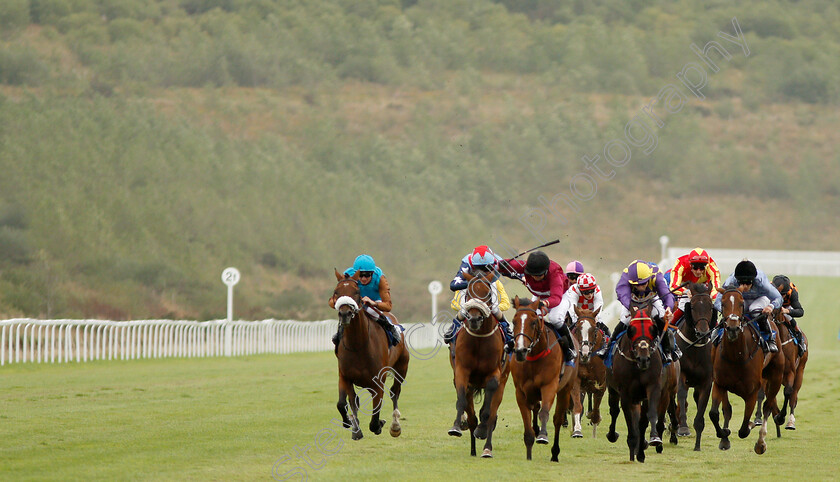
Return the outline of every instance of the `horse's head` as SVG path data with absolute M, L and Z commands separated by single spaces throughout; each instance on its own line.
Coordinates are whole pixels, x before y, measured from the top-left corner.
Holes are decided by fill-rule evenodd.
M 655 323 L 651 317 L 649 309 L 643 308 L 635 311 L 627 329 L 627 335 L 632 345 L 631 351 L 637 366 L 640 370 L 646 370 L 650 367 L 652 355 L 655 349 L 656 331 Z
M 481 327 L 484 321 L 489 317 L 495 302 L 496 291 L 492 288 L 493 278 L 493 272 L 484 272 L 478 275 L 466 273 L 463 277 L 468 281 L 468 285 L 465 291 L 464 301 L 462 308 L 465 313 L 465 321 L 470 330 L 474 331 L 478 331 Z
M 513 306 L 517 311 L 513 318 L 515 345 L 514 352 L 517 361 L 524 362 L 527 356 L 538 342 L 544 330 L 545 321 L 539 310 L 539 299 L 529 302 L 521 301 L 518 296 L 513 299 Z
M 335 274 L 338 282 L 334 291 L 334 297 L 336 298 L 335 307 L 338 313 L 339 323 L 347 326 L 360 310 L 361 306 L 361 300 L 359 284 L 359 275 L 358 270 L 352 277 L 346 274 L 342 274 L 335 270 Z
M 725 326 L 727 337 L 730 341 L 735 341 L 744 329 L 744 301 L 741 292 L 735 288 L 727 288 L 721 295 L 721 316 Z
M 705 283 L 690 283 L 689 288 L 691 295 L 690 301 L 691 305 L 691 316 L 687 317 L 691 322 L 691 326 L 695 333 L 706 333 L 710 328 L 714 314 L 714 310 L 710 292 L 711 290 L 710 286 Z
M 603 334 L 596 324 L 596 317 L 600 311 L 600 307 L 594 311 L 579 308 L 575 305 L 574 310 L 577 316 L 577 321 L 573 333 L 580 345 L 580 362 L 584 364 L 588 363 L 593 352 L 603 344 Z

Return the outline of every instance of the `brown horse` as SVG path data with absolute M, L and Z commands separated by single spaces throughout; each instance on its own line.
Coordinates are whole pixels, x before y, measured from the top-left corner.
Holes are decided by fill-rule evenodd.
M 379 418 L 387 374 L 391 374 L 394 380 L 390 389 L 390 397 L 393 403 L 392 423 L 390 427 L 390 434 L 395 437 L 399 436 L 401 431 L 398 401 L 409 363 L 409 353 L 403 340 L 396 346 L 389 348 L 386 332 L 369 318 L 362 305 L 360 293 L 358 270 L 352 277 L 340 274 L 336 269 L 335 274 L 338 281 L 334 294 L 340 323 L 346 327 L 336 352 L 339 371 L 339 396 L 337 408 L 341 415 L 345 427 L 352 429 L 352 440 L 360 440 L 363 436 L 358 419 L 358 413 L 361 403 L 355 392 L 354 385 L 364 389 L 371 394 L 371 418 L 369 429 L 375 434 L 380 434 L 385 421 Z M 348 418 L 347 405 L 347 397 L 349 393 L 351 412 Z M 395 318 L 391 313 L 385 314 L 396 323 Z
M 476 455 L 476 439 L 486 439 L 482 458 L 492 458 L 492 435 L 496 425 L 498 409 L 501 403 L 510 369 L 507 357 L 503 357 L 504 342 L 497 319 L 491 314 L 491 307 L 494 301 L 495 292 L 492 287 L 492 273 L 485 273 L 475 277 L 468 273 L 463 276 L 469 283 L 462 308 L 467 313 L 462 331 L 455 342 L 454 357 L 451 361 L 454 372 L 454 382 L 457 396 L 455 421 L 447 433 L 452 436 L 461 436 L 461 422 L 463 415 L 467 414 L 467 422 L 470 432 L 472 457 Z M 474 395 L 484 391 L 484 402 L 479 414 L 480 422 L 476 417 L 474 407 Z
M 592 405 L 587 415 L 593 428 L 592 435 L 596 436 L 597 426 L 601 422 L 600 405 L 606 389 L 606 369 L 602 358 L 592 355 L 604 344 L 604 334 L 597 326 L 595 321 L 600 309 L 594 311 L 582 309 L 575 307 L 575 312 L 577 316 L 577 321 L 573 330 L 573 335 L 580 347 L 578 371 L 581 393 L 581 400 L 588 394 Z
M 607 437 L 609 441 L 614 443 L 618 438 L 615 427 L 619 409 L 624 413 L 628 430 L 627 443 L 630 453 L 630 461 L 645 462 L 645 449 L 647 445 L 661 446 L 662 442 L 657 430 L 659 401 L 662 393 L 661 378 L 663 374 L 663 366 L 657 343 L 657 333 L 662 329 L 656 327 L 648 308 L 641 308 L 636 310 L 625 333 L 618 342 L 617 353 L 613 360 L 612 367 L 607 369 L 607 377 L 611 422 Z M 651 429 L 649 442 L 643 440 L 641 413 L 642 401 L 647 401 L 646 417 Z
M 578 436 L 580 436 L 579 423 L 581 411 L 577 368 L 564 365 L 562 349 L 553 330 L 546 329 L 544 316 L 539 312 L 539 299 L 525 304 L 517 296 L 512 303 L 516 311 L 513 321 L 515 342 L 514 357 L 511 368 L 518 404 L 524 424 L 524 440 L 527 460 L 531 460 L 536 431 L 536 442 L 540 444 L 548 444 L 547 426 L 548 418 L 552 406 L 557 398 L 553 423 L 555 430 L 551 461 L 559 462 L 559 434 L 563 416 L 571 399 L 573 402 Z
M 690 309 L 686 311 L 677 333 L 677 342 L 683 354 L 680 360 L 680 380 L 678 394 L 678 409 L 679 427 L 677 436 L 690 436 L 691 432 L 687 425 L 687 397 L 689 387 L 694 389 L 693 396 L 697 411 L 692 424 L 696 434 L 694 451 L 700 451 L 701 436 L 704 429 L 706 412 L 711 392 L 713 376 L 711 333 L 715 313 L 710 292 L 710 287 L 706 284 L 692 284 L 688 286 L 691 294 Z
M 757 454 L 763 454 L 766 450 L 766 419 L 769 414 L 779 414 L 775 399 L 780 387 L 784 363 L 784 353 L 761 355 L 757 330 L 747 328 L 748 322 L 744 317 L 744 300 L 739 290 L 733 288 L 725 290 L 721 295 L 721 321 L 726 329 L 719 346 L 713 348 L 713 374 L 712 403 L 709 414 L 717 435 L 721 440 L 719 446 L 720 450 L 727 450 L 731 447 L 729 439 L 730 431 L 728 427 L 733 411 L 728 399 L 728 392 L 734 393 L 744 400 L 745 406 L 743 421 L 738 433 L 740 438 L 745 438 L 749 435 L 751 428 L 749 419 L 755 406 L 759 391 L 762 387 L 769 398 L 764 402 L 762 410 L 764 417 L 754 449 Z M 723 403 L 724 425 L 722 429 L 719 423 L 719 406 Z M 778 346 L 778 333 L 775 340 Z
M 790 405 L 790 415 L 784 429 L 795 430 L 795 420 L 794 411 L 798 401 L 798 393 L 801 387 L 804 376 L 804 371 L 808 358 L 808 351 L 805 351 L 800 357 L 798 348 L 795 344 L 787 320 L 779 308 L 773 311 L 774 320 L 779 334 L 780 348 L 783 352 L 785 357 L 785 365 L 782 383 L 784 387 L 784 401 L 779 414 L 774 417 L 777 430 L 777 437 L 781 435 L 780 426 L 785 423 L 788 405 Z M 762 415 L 757 409 L 755 423 L 760 424 Z M 802 337 L 802 341 L 807 347 L 807 336 L 800 330 Z M 759 393 L 759 401 L 764 398 L 764 393 Z

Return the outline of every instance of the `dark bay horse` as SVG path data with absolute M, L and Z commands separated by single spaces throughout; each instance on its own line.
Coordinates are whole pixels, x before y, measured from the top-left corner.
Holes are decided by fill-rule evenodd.
M 800 357 L 798 348 L 795 344 L 787 320 L 779 308 L 773 311 L 773 320 L 776 325 L 781 343 L 779 346 L 785 357 L 785 364 L 782 382 L 784 389 L 784 401 L 779 414 L 774 417 L 777 430 L 777 436 L 781 435 L 780 426 L 785 423 L 788 404 L 790 407 L 790 415 L 785 426 L 786 430 L 795 430 L 795 418 L 794 411 L 798 401 L 798 395 L 804 376 L 804 371 L 808 358 L 808 351 L 805 351 Z M 760 424 L 763 420 L 762 413 L 756 409 L 756 422 Z M 807 345 L 807 336 L 800 330 L 802 337 L 802 342 Z M 764 393 L 759 393 L 759 402 L 764 398 Z
M 510 369 L 508 358 L 503 356 L 504 341 L 497 319 L 493 316 L 491 307 L 497 295 L 492 287 L 492 272 L 474 276 L 468 273 L 463 276 L 469 283 L 461 308 L 466 314 L 464 326 L 455 343 L 454 358 L 450 359 L 453 366 L 455 387 L 457 396 L 456 407 L 457 415 L 448 435 L 461 437 L 461 422 L 463 415 L 467 414 L 467 422 L 470 432 L 472 457 L 476 455 L 476 439 L 486 439 L 482 458 L 492 458 L 492 435 L 496 425 L 498 409 L 501 403 Z M 474 395 L 484 391 L 484 401 L 479 414 L 480 420 L 476 418 L 474 407 Z
M 515 345 L 511 371 L 516 391 L 516 397 L 524 425 L 524 440 L 527 460 L 531 460 L 536 431 L 536 442 L 540 444 L 548 444 L 547 424 L 549 414 L 556 397 L 555 413 L 553 420 L 555 430 L 551 461 L 559 463 L 559 434 L 562 424 L 561 418 L 565 413 L 571 399 L 574 406 L 575 420 L 579 430 L 581 409 L 577 368 L 564 365 L 562 349 L 553 331 L 546 328 L 544 316 L 539 312 L 539 299 L 528 303 L 516 297 L 513 302 L 516 313 L 513 318 Z
M 577 321 L 572 333 L 580 347 L 578 374 L 582 401 L 584 395 L 589 395 L 592 405 L 587 415 L 593 428 L 592 435 L 596 436 L 597 426 L 601 422 L 600 405 L 606 389 L 606 368 L 602 358 L 592 355 L 604 344 L 604 334 L 597 326 L 595 321 L 600 309 L 594 311 L 575 308 L 575 312 L 577 316 Z
M 745 404 L 743 421 L 738 433 L 740 438 L 746 438 L 751 431 L 750 418 L 758 397 L 759 390 L 763 388 L 768 397 L 762 408 L 764 418 L 754 450 L 758 454 L 763 454 L 766 450 L 766 419 L 771 413 L 775 415 L 779 413 L 775 398 L 780 388 L 784 364 L 784 354 L 780 352 L 763 354 L 760 347 L 757 330 L 748 328 L 748 322 L 744 317 L 744 301 L 740 291 L 734 288 L 725 290 L 721 295 L 721 321 L 726 329 L 719 346 L 713 348 L 713 374 L 712 403 L 709 414 L 717 435 L 721 440 L 719 446 L 720 450 L 728 450 L 731 445 L 729 439 L 730 431 L 728 427 L 732 414 L 732 408 L 728 398 L 728 391 L 742 398 Z M 724 424 L 722 428 L 719 423 L 719 412 L 718 407 L 723 404 Z M 778 334 L 776 334 L 776 342 L 778 347 Z
M 687 397 L 689 387 L 694 389 L 693 396 L 697 411 L 692 424 L 696 434 L 694 451 L 700 451 L 701 436 L 705 426 L 705 418 L 712 387 L 713 373 L 711 334 L 715 314 L 709 285 L 693 283 L 688 286 L 691 294 L 690 305 L 678 327 L 677 342 L 683 354 L 680 360 L 681 367 L 678 400 L 679 436 L 690 436 L 691 432 L 687 425 Z
M 386 378 L 389 374 L 394 378 L 390 391 L 390 397 L 393 403 L 392 423 L 390 427 L 390 434 L 395 437 L 399 436 L 401 431 L 398 401 L 409 363 L 409 353 L 403 341 L 390 349 L 385 331 L 370 318 L 363 308 L 360 293 L 358 271 L 352 277 L 340 274 L 336 269 L 335 274 L 338 281 L 334 294 L 336 300 L 335 305 L 340 323 L 346 327 L 336 352 L 339 372 L 339 396 L 337 407 L 342 417 L 344 426 L 352 430 L 352 440 L 360 440 L 363 436 L 358 419 L 360 402 L 355 392 L 354 385 L 367 390 L 371 395 L 371 407 L 363 407 L 371 412 L 370 431 L 378 435 L 386 421 L 379 418 L 385 386 Z M 347 397 L 349 393 L 351 412 L 348 418 L 347 405 Z M 396 318 L 390 313 L 385 314 L 396 323 Z
M 624 414 L 628 430 L 627 443 L 630 453 L 630 461 L 645 462 L 645 449 L 648 444 L 656 446 L 663 444 L 657 431 L 658 411 L 662 390 L 661 381 L 663 365 L 657 343 L 660 330 L 651 317 L 649 308 L 638 308 L 635 312 L 623 337 L 618 341 L 618 345 L 611 369 L 607 369 L 607 377 L 611 422 L 607 437 L 610 442 L 614 442 L 619 438 L 615 430 L 615 423 L 620 409 Z M 646 421 L 651 427 L 650 442 L 643 440 L 641 413 L 642 403 L 647 400 Z

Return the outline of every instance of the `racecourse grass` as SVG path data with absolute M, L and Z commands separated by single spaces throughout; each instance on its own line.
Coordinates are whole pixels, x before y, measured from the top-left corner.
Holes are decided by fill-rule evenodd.
M 778 440 L 773 426 L 769 426 L 767 454 L 757 456 L 753 451 L 757 430 L 743 441 L 733 434 L 731 450 L 722 453 L 708 418 L 700 452 L 693 452 L 693 437 L 680 439 L 677 447 L 666 444 L 663 455 L 649 450 L 646 464 L 630 463 L 623 417 L 618 422 L 619 441 L 611 445 L 605 438 L 607 422 L 602 423 L 594 440 L 589 426 L 584 426 L 585 439 L 571 439 L 567 428 L 560 434 L 561 464 L 549 463 L 550 446 L 534 446 L 534 461 L 525 461 L 522 424 L 509 379 L 494 440 L 494 459 L 470 458 L 468 436 L 457 439 L 445 435 L 454 418 L 454 394 L 448 362 L 443 355 L 412 360 L 402 394 L 403 434 L 398 438 L 372 435 L 367 428 L 368 417 L 362 417 L 364 438 L 357 442 L 330 421 L 337 418 L 336 361 L 331 352 L 227 358 L 116 361 L 58 365 L 40 364 L 0 366 L 0 479 L 125 480 L 270 480 L 272 475 L 296 481 L 304 472 L 313 479 L 326 480 L 368 477 L 421 480 L 464 477 L 495 480 L 513 477 L 535 480 L 575 477 L 579 479 L 722 478 L 834 479 L 840 467 L 840 424 L 838 366 L 840 355 L 837 288 L 840 280 L 813 279 L 795 280 L 802 291 L 807 316 L 802 323 L 811 338 L 811 353 L 797 412 L 797 431 L 784 431 Z M 738 427 L 743 409 L 740 399 L 732 396 L 734 410 L 732 426 Z M 333 455 L 324 456 L 317 449 L 318 443 Z M 309 456 L 309 466 L 299 455 Z M 607 417 L 606 400 L 601 409 Z

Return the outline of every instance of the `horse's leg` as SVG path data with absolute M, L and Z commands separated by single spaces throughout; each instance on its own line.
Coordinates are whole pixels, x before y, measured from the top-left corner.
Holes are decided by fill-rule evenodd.
M 640 462 L 644 462 L 644 457 L 643 452 L 639 451 L 640 445 L 639 423 L 640 419 L 640 412 L 641 408 L 639 404 L 632 404 L 629 396 L 621 395 L 621 409 L 624 413 L 626 425 L 628 430 L 628 434 L 626 439 L 630 455 L 630 462 L 635 461 L 638 450 L 641 457 Z
M 347 383 L 341 375 L 339 375 L 339 396 L 337 404 L 337 408 L 342 418 L 342 423 L 345 428 L 352 428 L 352 425 L 348 417 L 347 412 Z
M 475 437 L 482 440 L 487 438 L 488 428 L 488 424 L 491 414 L 491 406 L 493 398 L 499 386 L 499 381 L 497 377 L 492 377 L 486 382 L 485 389 L 484 400 L 481 408 L 479 412 L 479 423 L 475 431 Z
M 669 427 L 670 437 L 669 442 L 673 445 L 677 445 L 678 441 L 677 434 L 679 423 L 676 412 L 677 410 L 677 404 L 676 400 L 675 395 L 671 395 L 669 403 L 667 409 L 669 420 Z
M 542 405 L 538 402 L 532 409 L 532 427 L 535 433 L 540 433 L 540 428 L 539 413 Z
M 790 415 L 787 423 L 784 429 L 791 430 L 795 430 L 795 414 L 794 416 L 795 409 L 798 403 L 798 394 L 802 384 L 804 376 L 804 370 L 808 355 L 807 351 L 799 360 L 799 362 L 796 368 L 796 373 L 790 399 Z
M 580 401 L 580 384 L 578 376 L 574 376 L 570 383 L 572 384 L 571 391 L 572 395 L 569 399 L 572 401 L 573 427 L 572 438 L 581 438 L 583 437 L 581 425 L 581 420 L 583 409 L 583 405 Z
M 611 386 L 608 390 L 608 403 L 610 410 L 611 421 L 607 435 L 608 442 L 614 443 L 618 440 L 619 434 L 615 431 L 617 418 L 620 412 L 619 401 L 619 395 Z
M 476 456 L 476 441 L 475 432 L 478 422 L 475 414 L 474 403 L 474 392 L 471 390 L 466 393 L 467 400 L 466 409 L 467 424 L 470 434 L 471 456 Z
M 646 415 L 650 425 L 651 431 L 649 445 L 658 446 L 662 445 L 661 434 L 659 430 L 658 418 L 659 406 L 661 395 L 661 386 L 657 383 L 652 383 L 647 389 L 648 406 Z
M 526 449 L 526 460 L 532 460 L 532 449 L 535 439 L 535 432 L 532 423 L 532 412 L 527 403 L 527 399 L 523 391 L 516 389 L 516 398 L 518 407 L 523 421 L 524 429 L 524 442 Z
M 765 421 L 772 416 L 776 429 L 777 438 L 781 436 L 781 426 L 785 421 L 785 415 L 782 415 L 777 403 L 777 396 L 782 384 L 784 366 L 784 362 L 780 363 L 776 362 L 775 366 L 775 370 L 771 371 L 765 387 L 766 397 L 763 407 L 763 413 Z
M 750 423 L 750 417 L 756 404 L 758 392 L 750 394 L 744 398 L 745 405 L 743 421 L 738 433 L 739 438 L 746 438 L 749 434 L 751 430 Z
M 373 434 L 377 435 L 381 434 L 381 431 L 386 421 L 380 418 L 380 413 L 384 395 L 384 391 L 382 387 L 376 384 L 376 388 L 373 391 L 372 401 L 373 407 L 373 412 L 371 416 L 371 420 L 369 425 L 369 429 Z
M 677 435 L 681 437 L 690 436 L 691 432 L 687 424 L 687 402 L 688 388 L 686 384 L 684 375 L 681 374 L 680 377 L 677 396 L 678 402 L 677 412 L 679 420 L 679 427 Z M 697 389 L 695 387 L 695 395 Z
M 456 417 L 452 427 L 448 431 L 448 435 L 460 437 L 462 435 L 461 420 L 466 410 L 467 405 L 468 375 L 465 370 L 457 366 L 455 368 L 455 373 L 453 381 L 456 389 Z
M 722 450 L 726 450 L 730 448 L 730 443 L 728 439 L 729 433 L 728 429 L 721 428 L 719 421 L 720 416 L 719 407 L 725 398 L 727 392 L 715 383 L 712 384 L 712 404 L 709 413 L 710 419 L 715 429 L 717 437 L 721 439 L 719 447 Z
M 761 425 L 763 422 L 761 408 L 765 399 L 765 394 L 763 386 L 763 382 L 761 387 L 757 395 L 757 400 L 755 410 L 755 419 L 753 423 L 753 426 Z
M 358 440 L 364 437 L 361 430 L 358 418 L 359 400 L 356 395 L 355 390 L 352 384 L 348 384 L 348 394 L 350 398 L 350 402 L 351 412 L 350 419 L 352 427 L 352 440 Z
M 597 427 L 602 420 L 600 412 L 600 407 L 604 393 L 602 390 L 600 391 L 596 391 L 590 395 L 593 399 L 593 406 L 591 415 L 590 419 L 590 423 L 593 427 L 593 438 L 597 437 L 596 436 Z
M 555 409 L 553 418 L 554 430 L 554 436 L 553 443 L 551 451 L 551 462 L 559 462 L 559 455 L 560 451 L 559 442 L 559 435 L 563 425 L 563 417 L 564 413 L 562 413 L 559 407 L 561 406 L 558 399 L 558 403 Z
M 695 400 L 697 411 L 694 420 L 693 425 L 696 437 L 694 450 L 699 451 L 701 450 L 700 446 L 702 433 L 705 427 L 705 416 L 707 406 L 711 392 L 711 386 L 712 382 L 711 378 L 701 387 L 695 387 L 694 391 L 695 395 Z
M 483 405 L 488 406 L 488 416 L 485 423 L 486 431 L 486 440 L 482 456 L 484 458 L 492 458 L 492 436 L 496 426 L 498 409 L 501 403 L 503 397 L 504 387 L 500 382 L 498 378 L 492 378 L 487 386 L 492 386 L 492 396 L 485 394 L 488 398 Z
M 537 415 L 539 420 L 539 428 L 536 440 L 538 444 L 549 444 L 547 430 L 549 417 L 552 413 L 550 411 L 556 396 L 556 390 L 557 384 L 551 384 L 549 385 L 544 385 L 541 389 L 540 409 Z M 551 392 L 552 388 L 555 392 Z

